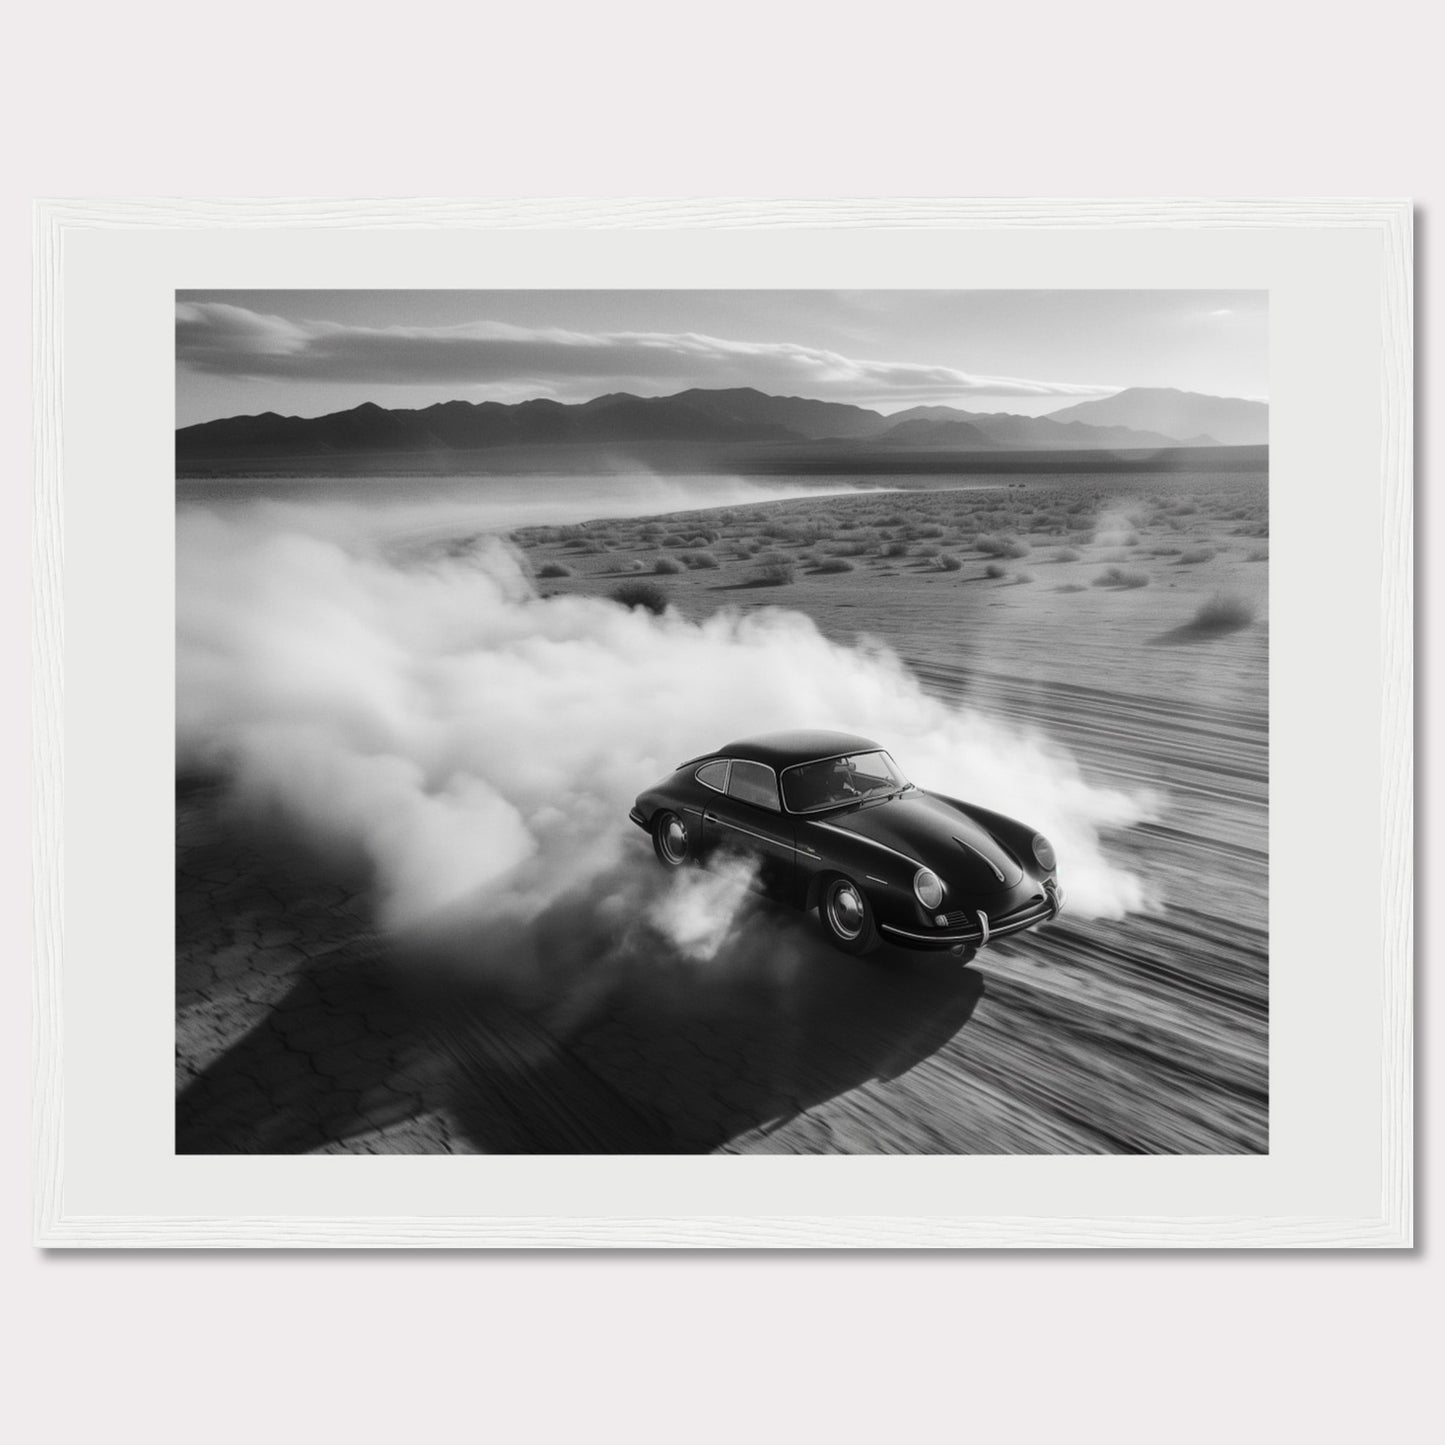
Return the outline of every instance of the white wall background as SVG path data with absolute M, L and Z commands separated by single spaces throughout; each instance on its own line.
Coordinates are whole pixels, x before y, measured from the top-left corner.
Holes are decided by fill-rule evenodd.
M 1050 1440 L 1083 1432 L 1125 1440 L 1354 1440 L 1433 1427 L 1442 1269 L 1435 1251 L 1432 1142 L 1439 1143 L 1430 1045 L 1442 1043 L 1428 916 L 1419 937 L 1419 1249 L 1411 1256 L 1114 1256 L 636 1257 L 40 1255 L 30 1248 L 29 1152 L 28 457 L 30 200 L 37 195 L 633 195 L 1414 196 L 1418 204 L 1421 735 L 1439 714 L 1439 677 L 1424 642 L 1444 635 L 1430 563 L 1445 563 L 1441 506 L 1431 498 L 1429 362 L 1438 340 L 1441 19 L 1436 9 L 1390 0 L 1350 11 L 1222 0 L 1207 8 L 1110 1 L 969 9 L 957 4 L 754 3 L 513 6 L 273 2 L 222 9 L 138 3 L 32 6 L 6 26 L 0 347 L 7 425 L 0 427 L 0 706 L 5 735 L 0 851 L 5 940 L 0 1006 L 0 1425 L 19 1440 L 275 1441 L 431 1438 L 736 1440 L 961 1436 Z M 1422 840 L 1439 829 L 1441 792 L 1422 758 Z M 1429 893 L 1430 854 L 1421 852 L 1420 894 Z

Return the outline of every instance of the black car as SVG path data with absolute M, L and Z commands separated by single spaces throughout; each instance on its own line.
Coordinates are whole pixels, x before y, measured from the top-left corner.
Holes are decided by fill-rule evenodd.
M 834 945 L 848 953 L 866 953 L 882 940 L 907 948 L 970 951 L 994 939 L 1056 918 L 1063 904 L 1054 851 L 1046 838 L 1025 824 L 957 799 L 926 791 L 908 782 L 886 751 L 866 738 L 835 732 L 797 730 L 741 740 L 683 763 L 672 775 L 640 794 L 629 817 L 651 835 L 658 860 L 669 869 L 724 853 L 743 853 L 756 861 L 760 888 L 776 899 L 802 909 L 816 909 Z

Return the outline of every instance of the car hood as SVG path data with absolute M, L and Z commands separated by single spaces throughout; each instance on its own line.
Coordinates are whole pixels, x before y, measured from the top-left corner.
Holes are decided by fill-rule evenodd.
M 817 821 L 873 841 L 905 855 L 936 871 L 944 881 L 1014 888 L 1025 878 L 1018 861 L 978 823 L 941 799 L 916 788 L 882 802 L 862 805 L 850 811 L 823 815 Z

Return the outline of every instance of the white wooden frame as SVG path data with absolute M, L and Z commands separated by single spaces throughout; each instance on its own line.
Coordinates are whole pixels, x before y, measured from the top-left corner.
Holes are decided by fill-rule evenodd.
M 1404 201 L 849 200 L 845 201 L 150 201 L 48 201 L 37 206 L 35 245 L 35 991 L 35 1238 L 45 1246 L 733 1247 L 1403 1247 L 1412 1242 L 1413 659 L 1412 350 L 1411 210 Z M 1379 1150 L 1369 1159 L 1371 1204 L 1348 1213 L 1162 1215 L 1021 1213 L 969 1216 L 849 1214 L 521 1215 L 261 1214 L 79 1213 L 67 1207 L 66 1077 L 87 1062 L 65 1052 L 66 902 L 61 824 L 65 798 L 64 504 L 66 446 L 87 423 L 66 397 L 67 261 L 72 244 L 106 234 L 410 232 L 792 230 L 799 229 L 1094 234 L 1228 231 L 1299 235 L 1343 228 L 1375 237 L 1379 335 L 1379 484 L 1367 499 L 1382 542 L 1378 627 L 1382 688 L 1377 700 L 1380 781 L 1381 959 L 1379 974 Z

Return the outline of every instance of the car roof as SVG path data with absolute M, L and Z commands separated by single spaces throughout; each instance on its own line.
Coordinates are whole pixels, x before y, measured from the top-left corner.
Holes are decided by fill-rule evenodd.
M 796 730 L 771 733 L 734 741 L 717 750 L 714 756 L 751 760 L 766 764 L 777 770 L 796 764 L 854 752 L 879 750 L 880 744 L 855 734 L 822 730 Z

